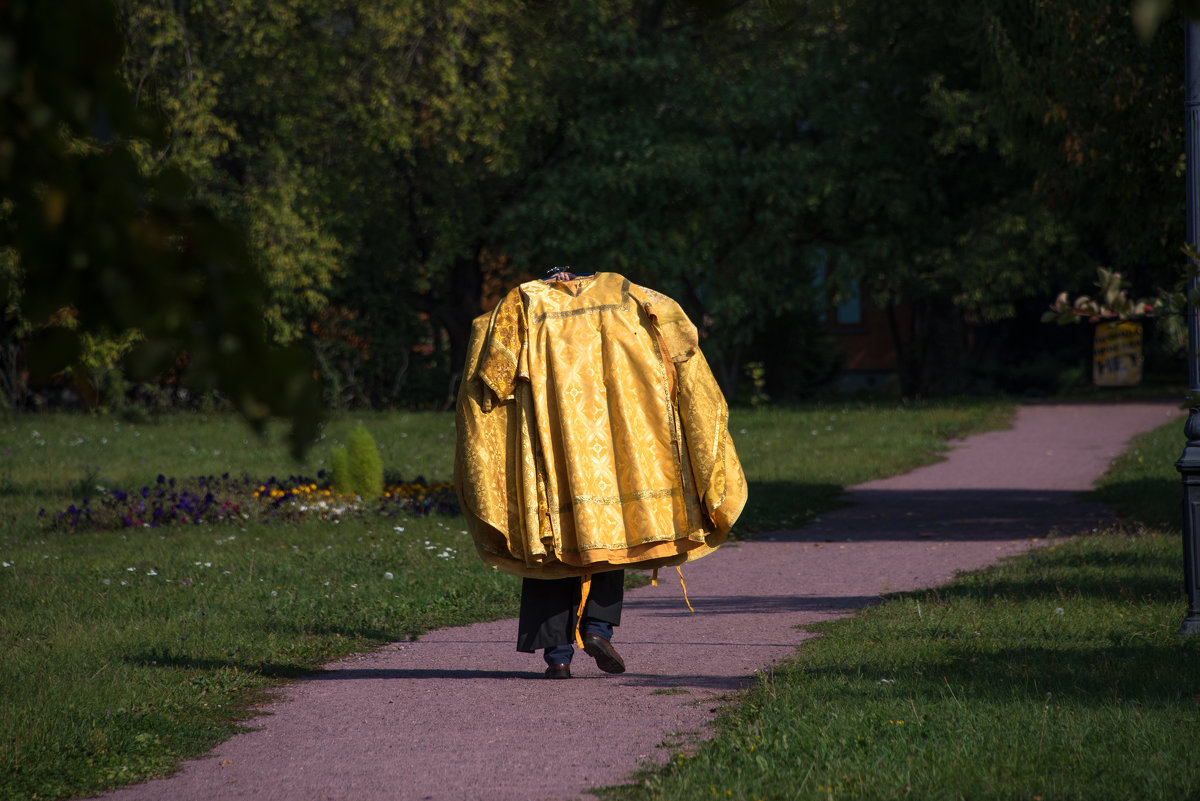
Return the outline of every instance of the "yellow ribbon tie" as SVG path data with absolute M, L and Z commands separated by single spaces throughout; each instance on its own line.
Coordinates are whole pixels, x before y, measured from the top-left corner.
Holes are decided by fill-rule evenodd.
M 578 609 L 576 626 L 575 631 L 575 641 L 580 650 L 584 648 L 580 631 L 585 607 L 590 592 L 591 570 L 586 570 L 581 577 L 581 601 Z
M 681 585 L 686 605 L 688 606 L 690 612 L 694 613 L 694 609 L 688 599 L 686 585 L 684 581 L 681 568 L 677 564 L 676 568 L 679 575 Z

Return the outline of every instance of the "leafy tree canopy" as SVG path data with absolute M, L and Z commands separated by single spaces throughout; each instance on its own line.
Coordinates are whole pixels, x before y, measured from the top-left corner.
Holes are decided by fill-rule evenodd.
M 0 248 L 5 254 L 6 328 L 31 327 L 39 332 L 26 351 L 26 364 L 36 374 L 46 375 L 71 366 L 79 357 L 81 334 L 120 334 L 137 328 L 143 338 L 126 359 L 131 373 L 140 376 L 157 375 L 182 363 L 181 381 L 197 390 L 221 389 L 257 428 L 272 414 L 288 416 L 294 422 L 292 442 L 298 454 L 312 438 L 321 414 L 309 359 L 298 349 L 270 349 L 263 328 L 259 284 L 240 231 L 225 224 L 207 205 L 193 201 L 187 176 L 172 168 L 145 175 L 130 149 L 129 140 L 162 141 L 158 120 L 141 112 L 119 75 L 121 40 L 112 6 L 90 0 L 73 0 L 52 4 L 16 0 L 0 5 Z

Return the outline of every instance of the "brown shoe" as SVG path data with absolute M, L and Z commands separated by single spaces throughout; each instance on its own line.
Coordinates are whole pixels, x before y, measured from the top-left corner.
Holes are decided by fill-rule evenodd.
M 548 666 L 545 673 L 546 678 L 553 679 L 567 679 L 571 678 L 570 667 L 569 663 L 562 663 Z
M 594 658 L 598 668 L 607 673 L 617 674 L 625 672 L 625 664 L 622 658 L 608 640 L 593 634 L 586 634 L 583 638 L 583 646 L 586 653 Z

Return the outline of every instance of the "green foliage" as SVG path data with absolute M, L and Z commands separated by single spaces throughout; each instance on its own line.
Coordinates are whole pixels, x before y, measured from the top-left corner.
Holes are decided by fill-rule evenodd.
M 83 334 L 123 337 L 136 330 L 144 337 L 124 361 L 133 378 L 159 377 L 186 353 L 179 380 L 201 392 L 220 388 L 247 420 L 260 429 L 271 414 L 293 419 L 292 445 L 298 453 L 312 440 L 320 417 L 319 396 L 308 357 L 302 351 L 271 349 L 263 332 L 261 284 L 245 249 L 242 232 L 218 218 L 212 207 L 193 198 L 188 177 L 172 165 L 148 174 L 128 143 L 135 138 L 156 147 L 163 144 L 160 120 L 136 107 L 136 98 L 119 75 L 122 41 L 110 3 L 73 1 L 65 5 L 15 1 L 0 8 L 0 193 L 0 253 L 4 253 L 5 327 L 9 346 L 20 346 L 35 383 L 78 362 Z M 12 336 L 30 328 L 34 334 L 15 342 Z M 67 317 L 78 321 L 71 329 L 57 323 Z
M 771 401 L 765 390 L 766 384 L 766 366 L 761 362 L 747 362 L 744 369 L 746 378 L 750 379 L 751 387 L 749 402 L 751 407 L 760 407 Z
M 705 348 L 727 394 L 734 396 L 746 362 L 764 362 L 773 398 L 797 397 L 830 377 L 837 355 L 810 330 L 836 295 L 857 283 L 865 300 L 888 312 L 907 395 L 956 391 L 985 353 L 980 326 L 996 327 L 1053 287 L 1077 285 L 1099 265 L 1123 274 L 1139 296 L 1173 283 L 1182 225 L 1179 23 L 1157 0 L 1141 0 L 1135 16 L 1160 32 L 1154 48 L 1140 45 L 1126 6 L 1094 0 L 1023 5 L 991 0 L 954 4 L 628 2 L 624 0 L 410 2 L 298 0 L 171 3 L 115 0 L 119 34 L 106 6 L 73 1 L 53 14 L 26 0 L 6 6 L 16 60 L 0 68 L 4 140 L 0 171 L 18 189 L 0 194 L 0 279 L 9 289 L 0 335 L 0 386 L 9 402 L 22 404 L 22 354 L 51 372 L 74 363 L 79 336 L 46 325 L 62 306 L 76 305 L 83 332 L 119 338 L 136 329 L 146 338 L 123 363 L 124 378 L 159 376 L 183 349 L 189 354 L 185 379 L 202 393 L 218 385 L 242 412 L 259 422 L 268 411 L 296 416 L 315 432 L 314 367 L 326 380 L 326 398 L 342 406 L 447 405 L 481 299 L 557 263 L 620 272 L 678 298 L 705 334 Z M 276 358 L 266 342 L 295 346 Z
M 365 500 L 379 497 L 383 491 L 384 468 L 377 444 L 368 430 L 360 424 L 349 432 L 347 448 L 347 468 L 354 493 Z
M 349 496 L 358 496 L 364 500 L 374 499 L 382 495 L 384 486 L 384 468 L 378 445 L 368 429 L 360 424 L 351 429 L 347 436 L 347 445 L 331 447 L 330 460 L 333 484 L 338 493 Z
M 810 313 L 824 301 L 818 286 L 825 265 L 819 254 L 829 239 L 819 216 L 836 180 L 818 159 L 818 144 L 806 129 L 808 111 L 803 101 L 808 50 L 802 29 L 787 26 L 789 9 L 748 4 L 728 13 L 702 15 L 687 5 L 660 4 L 640 15 L 636 6 L 574 1 L 556 14 L 555 69 L 546 82 L 557 115 L 553 154 L 528 177 L 526 193 L 507 208 L 497 230 L 517 269 L 539 274 L 551 263 L 619 272 L 677 298 L 705 333 L 705 349 L 725 390 L 734 393 L 745 350 L 774 318 Z
M 350 461 L 347 448 L 342 446 L 336 446 L 330 449 L 330 470 L 334 487 L 339 494 L 353 497 L 355 493 L 354 479 L 350 469 Z
M 479 313 L 481 257 L 488 226 L 528 157 L 526 125 L 541 125 L 531 66 L 538 58 L 534 16 L 524 3 L 461 1 L 447 3 L 334 2 L 295 0 L 174 5 L 121 0 L 129 46 L 125 60 L 126 79 L 169 116 L 169 142 L 143 152 L 145 162 L 184 169 L 196 180 L 198 191 L 249 232 L 250 254 L 267 282 L 269 332 L 279 342 L 303 340 L 312 348 L 339 404 L 383 406 L 404 402 L 441 403 L 449 394 L 450 374 L 462 365 L 470 319 Z
M 1026 298 L 1043 297 L 1059 284 L 1074 285 L 1101 265 L 1124 272 L 1140 293 L 1175 283 L 1175 244 L 1182 238 L 1182 191 L 1177 182 L 1182 151 L 1177 19 L 1168 22 L 1160 37 L 1165 46 L 1142 48 L 1129 21 L 1127 6 L 1102 2 L 1024 5 L 985 0 L 961 4 L 840 4 L 813 11 L 829 25 L 812 24 L 797 104 L 815 145 L 812 172 L 836 176 L 817 213 L 841 274 L 860 280 L 864 295 L 889 314 L 904 393 L 921 395 L 962 389 L 970 366 L 988 355 L 977 332 L 1014 316 Z M 1119 213 L 1136 201 L 1138 214 Z

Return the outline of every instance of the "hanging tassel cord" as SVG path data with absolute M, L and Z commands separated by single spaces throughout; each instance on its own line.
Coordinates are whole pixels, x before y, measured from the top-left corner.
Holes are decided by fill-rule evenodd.
M 577 646 L 581 649 L 584 647 L 581 634 L 581 630 L 585 607 L 590 593 L 591 575 L 591 570 L 586 570 L 581 577 L 581 599 L 577 614 L 575 633 L 575 641 Z
M 687 592 L 686 584 L 683 577 L 681 567 L 677 565 L 676 568 L 679 575 L 680 582 L 684 597 L 685 602 L 690 612 L 694 613 L 694 609 L 690 603 Z M 658 586 L 658 568 L 653 568 L 652 572 L 651 581 L 651 586 Z
M 690 603 L 688 597 L 686 585 L 683 578 L 681 567 L 677 565 L 676 567 L 683 592 L 685 602 L 690 612 L 694 613 L 694 609 Z

